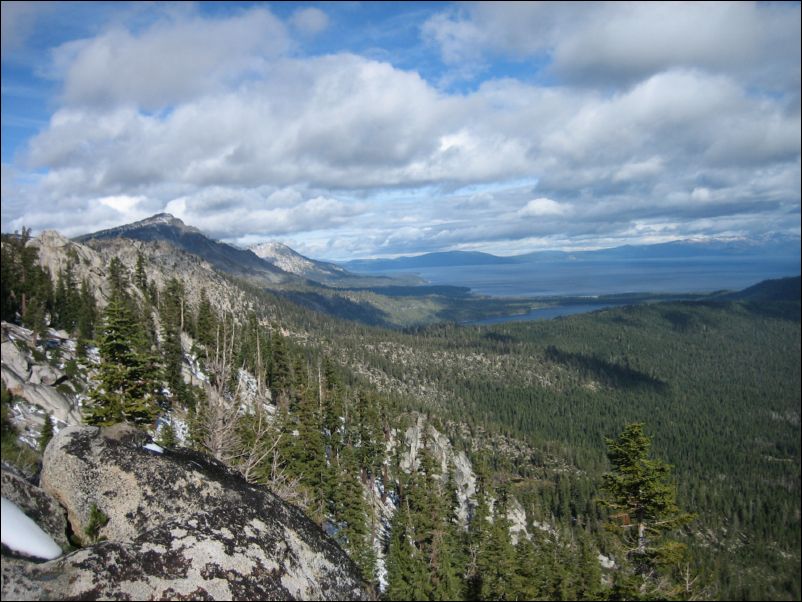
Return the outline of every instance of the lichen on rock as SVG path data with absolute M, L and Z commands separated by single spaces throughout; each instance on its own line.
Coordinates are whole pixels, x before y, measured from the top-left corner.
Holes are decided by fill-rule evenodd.
M 347 555 L 299 510 L 285 503 L 265 488 L 249 485 L 237 474 L 207 456 L 186 450 L 169 450 L 157 455 L 142 448 L 144 435 L 128 426 L 110 428 L 68 427 L 55 436 L 45 454 L 40 486 L 66 509 L 74 533 L 84 534 L 93 504 L 110 519 L 98 532 L 104 540 L 47 563 L 28 563 L 15 558 L 3 559 L 3 599 L 227 599 L 250 600 L 297 599 L 370 599 L 372 593 Z

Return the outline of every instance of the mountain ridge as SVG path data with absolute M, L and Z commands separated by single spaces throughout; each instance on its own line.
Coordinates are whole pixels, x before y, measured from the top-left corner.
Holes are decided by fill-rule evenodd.
M 76 242 L 89 243 L 117 238 L 126 238 L 143 241 L 167 241 L 181 249 L 198 256 L 207 261 L 213 266 L 230 273 L 259 278 L 275 284 L 282 283 L 292 280 L 294 276 L 256 256 L 252 251 L 239 249 L 229 244 L 213 240 L 194 227 L 188 226 L 182 221 L 169 214 L 160 213 L 143 220 L 129 224 L 84 235 L 75 238 Z
M 590 250 L 574 251 L 552 250 L 537 251 L 509 256 L 501 256 L 479 251 L 444 251 L 412 256 L 401 256 L 393 258 L 359 259 L 337 262 L 347 268 L 355 271 L 374 272 L 420 268 L 525 263 L 543 261 L 566 261 L 604 259 L 651 259 L 772 254 L 789 254 L 799 252 L 800 238 L 782 234 L 774 234 L 756 238 L 735 237 L 718 239 L 684 239 L 647 245 L 626 245 Z

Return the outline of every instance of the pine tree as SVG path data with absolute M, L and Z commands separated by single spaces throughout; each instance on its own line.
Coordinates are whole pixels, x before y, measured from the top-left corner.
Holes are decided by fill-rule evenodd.
M 79 295 L 80 301 L 80 307 L 78 315 L 78 327 L 79 341 L 85 342 L 94 338 L 94 330 L 97 317 L 97 310 L 94 295 L 91 293 L 88 282 L 85 278 L 82 282 Z
M 359 465 L 362 482 L 366 484 L 378 475 L 383 460 L 384 448 L 384 441 L 377 400 L 375 395 L 361 389 L 357 395 L 355 416 L 356 446 L 357 458 Z
M 303 391 L 297 406 L 297 424 L 298 436 L 290 438 L 294 445 L 289 460 L 291 464 L 291 472 L 299 477 L 302 483 L 308 490 L 312 501 L 311 516 L 318 521 L 322 521 L 326 503 L 325 497 L 327 478 L 326 456 L 322 428 L 322 421 L 317 400 L 311 391 Z
M 26 308 L 22 316 L 25 323 L 38 337 L 44 337 L 47 331 L 46 312 L 46 307 L 39 297 L 30 297 L 26 304 Z
M 438 477 L 435 481 L 435 497 L 433 510 L 436 514 L 436 524 L 432 539 L 431 552 L 429 560 L 432 585 L 432 600 L 449 600 L 464 599 L 463 582 L 460 575 L 460 571 L 465 565 L 465 559 L 460 549 L 459 527 L 455 510 L 457 502 L 455 494 L 456 486 L 450 474 L 445 484 Z
M 214 346 L 217 329 L 217 320 L 205 291 L 205 289 L 201 289 L 200 299 L 195 324 L 195 339 L 201 344 L 207 347 Z
M 77 327 L 81 306 L 81 299 L 75 279 L 75 263 L 78 257 L 73 253 L 68 258 L 65 269 L 59 270 L 58 281 L 55 292 L 54 303 L 55 325 L 72 333 Z
M 159 381 L 158 368 L 154 358 L 144 353 L 139 339 L 141 331 L 126 304 L 118 298 L 112 298 L 105 310 L 103 330 L 99 345 L 101 362 L 97 377 L 99 385 L 91 391 L 84 409 L 84 418 L 88 424 L 109 425 L 124 420 L 140 424 L 152 423 L 158 413 L 161 386 Z
M 617 439 L 607 439 L 608 455 L 613 471 L 603 476 L 603 496 L 602 503 L 612 511 L 610 528 L 619 533 L 625 546 L 627 557 L 633 565 L 635 575 L 642 579 L 641 591 L 657 581 L 660 567 L 675 564 L 681 559 L 684 546 L 667 538 L 668 533 L 688 523 L 694 517 L 679 508 L 676 501 L 676 486 L 671 480 L 671 467 L 662 461 L 648 458 L 652 440 L 643 432 L 643 423 L 628 424 Z
M 270 381 L 270 386 L 273 391 L 273 398 L 277 400 L 280 406 L 288 404 L 288 391 L 291 382 L 290 377 L 290 369 L 287 348 L 284 338 L 278 330 L 274 328 L 271 341 L 272 359 L 272 370 L 269 375 Z
M 134 275 L 134 282 L 146 296 L 148 292 L 148 282 L 144 267 L 144 257 L 141 251 L 137 251 L 137 258 Z
M 128 299 L 127 289 L 128 283 L 128 272 L 121 260 L 116 256 L 111 258 L 109 265 L 109 271 L 108 278 L 111 289 L 111 296 L 120 299 Z
M 323 419 L 323 428 L 328 440 L 330 463 L 336 464 L 341 450 L 344 444 L 342 418 L 344 414 L 344 404 L 343 400 L 345 393 L 342 385 L 333 370 L 329 359 L 324 358 L 324 381 L 322 405 Z
M 483 575 L 479 560 L 485 541 L 489 537 L 488 532 L 490 521 L 490 507 L 489 498 L 491 494 L 489 482 L 489 470 L 485 457 L 480 457 L 474 464 L 476 475 L 476 504 L 469 525 L 468 548 L 467 556 L 469 560 L 466 569 L 467 598 L 471 600 L 481 599 L 483 587 Z
M 183 378 L 183 350 L 181 342 L 181 333 L 183 317 L 184 295 L 184 286 L 175 278 L 171 278 L 162 294 L 161 321 L 163 334 L 162 341 L 162 353 L 166 380 L 174 398 L 186 404 L 188 396 L 186 385 Z
M 539 554 L 539 550 L 529 538 L 521 537 L 515 549 L 515 577 L 511 584 L 512 588 L 512 594 L 511 599 L 520 600 L 536 600 L 549 598 L 545 594 L 544 563 Z
M 40 452 L 45 453 L 43 452 L 54 435 L 54 429 L 53 418 L 49 412 L 45 417 L 45 419 L 41 433 L 38 442 Z
M 370 582 L 375 581 L 376 557 L 372 544 L 372 535 L 369 523 L 370 509 L 364 497 L 363 489 L 358 476 L 359 470 L 353 448 L 349 446 L 342 449 L 341 464 L 336 474 L 335 500 L 335 520 L 340 527 L 337 539 L 360 568 L 365 579 Z
M 501 600 L 510 599 L 515 581 L 515 551 L 512 544 L 510 534 L 510 522 L 507 516 L 508 499 L 506 489 L 497 491 L 497 498 L 494 508 L 494 516 L 492 524 L 486 526 L 477 557 L 477 564 L 481 577 L 481 598 L 487 600 Z
M 172 422 L 166 422 L 159 431 L 159 439 L 158 443 L 163 447 L 172 448 L 178 446 L 178 440 Z
M 415 544 L 417 535 L 414 523 L 413 512 L 406 493 L 416 486 L 408 481 L 403 488 L 404 494 L 401 498 L 400 505 L 395 514 L 391 526 L 391 539 L 387 559 L 388 587 L 386 595 L 389 600 L 428 600 L 428 591 L 429 571 L 424 559 Z

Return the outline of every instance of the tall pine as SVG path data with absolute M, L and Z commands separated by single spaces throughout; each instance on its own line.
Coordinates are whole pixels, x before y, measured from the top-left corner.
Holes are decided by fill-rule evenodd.
M 625 595 L 653 591 L 657 596 L 666 584 L 660 582 L 683 557 L 685 547 L 669 537 L 670 533 L 691 521 L 693 516 L 681 510 L 676 501 L 676 487 L 671 478 L 671 467 L 661 460 L 650 458 L 651 439 L 645 434 L 642 422 L 627 425 L 617 439 L 606 439 L 612 471 L 603 476 L 602 504 L 609 508 L 611 517 L 610 529 L 619 534 L 634 575 L 628 580 L 625 573 L 620 573 L 616 587 Z
M 142 349 L 141 330 L 126 303 L 114 296 L 105 309 L 102 332 L 99 343 L 101 362 L 96 378 L 99 383 L 90 393 L 84 407 L 84 419 L 89 425 L 110 425 L 124 420 L 138 424 L 151 423 L 158 414 L 161 387 L 156 360 Z

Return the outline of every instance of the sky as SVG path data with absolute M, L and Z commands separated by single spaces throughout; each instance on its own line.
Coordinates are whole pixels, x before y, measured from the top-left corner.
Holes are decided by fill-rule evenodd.
M 473 249 L 505 255 L 548 249 L 584 249 L 692 238 L 745 237 L 800 233 L 800 3 L 532 3 L 478 2 L 472 3 L 2 2 L 2 231 L 56 229 L 70 237 L 168 212 L 219 240 L 242 246 L 277 239 L 312 257 L 339 260 Z

